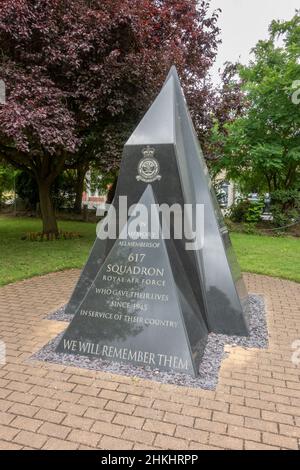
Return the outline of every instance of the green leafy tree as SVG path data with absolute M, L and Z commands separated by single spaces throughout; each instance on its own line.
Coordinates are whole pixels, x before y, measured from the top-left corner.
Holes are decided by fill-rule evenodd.
M 244 92 L 244 114 L 225 126 L 225 132 L 221 132 L 216 127 L 214 138 L 219 144 L 219 157 L 216 166 L 217 170 L 226 169 L 228 176 L 239 182 L 241 187 L 245 192 L 254 190 L 259 191 L 300 190 L 300 102 L 297 98 L 300 94 L 296 88 L 298 82 L 300 89 L 300 15 L 298 11 L 290 21 L 273 21 L 269 28 L 269 38 L 265 41 L 259 41 L 253 51 L 254 57 L 248 66 L 239 66 L 239 72 Z

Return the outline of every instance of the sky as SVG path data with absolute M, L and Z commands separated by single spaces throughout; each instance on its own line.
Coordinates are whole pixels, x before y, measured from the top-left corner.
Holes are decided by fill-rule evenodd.
M 219 47 L 217 59 L 211 73 L 214 82 L 218 83 L 218 68 L 222 67 L 223 63 L 227 61 L 235 62 L 239 61 L 244 64 L 249 63 L 250 51 L 260 39 L 266 39 L 268 36 L 268 27 L 273 19 L 291 19 L 294 14 L 296 9 L 300 9 L 300 0 L 211 0 L 211 10 L 221 8 L 222 12 L 219 15 L 219 19 L 218 24 L 221 30 L 221 35 L 222 43 Z

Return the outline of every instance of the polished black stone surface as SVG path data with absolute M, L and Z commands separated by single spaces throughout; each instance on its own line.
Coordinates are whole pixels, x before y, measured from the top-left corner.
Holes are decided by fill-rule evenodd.
M 103 276 L 111 258 L 115 263 L 131 266 L 126 260 L 129 250 L 114 239 L 96 240 L 87 263 L 66 309 L 67 313 L 77 313 L 64 338 L 98 345 L 97 354 L 103 346 L 105 340 L 119 348 L 145 351 L 172 356 L 178 351 L 177 357 L 187 358 L 187 373 L 194 374 L 197 369 L 207 332 L 223 333 L 229 335 L 248 336 L 247 320 L 248 296 L 230 240 L 212 185 L 175 68 L 173 67 L 159 95 L 124 147 L 119 179 L 113 206 L 121 220 L 117 222 L 117 229 L 122 230 L 128 222 L 126 215 L 120 205 L 120 196 L 127 196 L 127 207 L 146 199 L 147 204 L 154 200 L 158 204 L 178 204 L 183 210 L 184 204 L 191 204 L 195 213 L 196 204 L 204 204 L 204 243 L 200 250 L 186 250 L 186 239 L 161 240 L 158 249 L 148 248 L 143 253 L 135 250 L 134 254 L 145 254 L 144 262 L 146 267 L 164 267 L 165 271 L 167 290 L 156 287 L 157 291 L 168 295 L 168 302 L 149 301 L 147 312 L 151 312 L 151 318 L 178 321 L 178 328 L 174 329 L 163 327 L 158 328 L 129 320 L 128 322 L 104 318 L 100 320 L 83 315 L 79 312 L 107 310 L 111 313 L 128 310 L 133 317 L 144 316 L 143 307 L 132 309 L 132 300 L 125 307 L 109 304 L 107 292 L 97 293 L 96 288 L 116 288 L 114 280 L 110 286 Z M 148 365 L 166 370 L 166 365 L 156 362 Z M 145 286 L 144 293 L 153 294 L 153 287 Z M 129 360 L 125 358 L 111 358 L 107 356 L 109 360 Z M 80 353 L 78 343 L 73 353 Z M 58 349 L 66 351 L 61 342 Z M 174 364 L 169 369 L 177 370 Z
M 200 361 L 207 341 L 207 330 L 204 320 L 197 313 L 197 305 L 175 249 L 171 240 L 163 240 L 161 234 L 154 240 L 132 239 L 123 239 L 122 231 L 119 239 L 115 241 L 88 292 L 81 304 L 57 349 L 58 352 L 86 355 L 92 357 L 98 357 L 108 361 L 129 362 L 135 365 L 150 367 L 154 369 L 197 375 Z M 149 208 L 155 203 L 152 187 L 148 184 L 139 202 Z M 173 257 L 170 258 L 166 243 Z M 128 227 L 123 226 L 123 233 Z M 129 227 L 132 218 L 128 222 Z

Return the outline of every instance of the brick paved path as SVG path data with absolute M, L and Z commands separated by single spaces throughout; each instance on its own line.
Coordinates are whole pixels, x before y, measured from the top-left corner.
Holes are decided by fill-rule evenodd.
M 76 269 L 23 281 L 0 289 L 0 338 L 7 343 L 7 364 L 0 367 L 0 449 L 83 449 L 88 448 L 111 449 L 148 449 L 152 448 L 173 449 L 298 449 L 300 438 L 300 367 L 292 364 L 291 360 L 293 340 L 300 339 L 300 284 L 256 275 L 245 275 L 250 292 L 264 294 L 267 305 L 267 317 L 270 335 L 270 345 L 268 350 L 247 350 L 227 347 L 230 354 L 222 363 L 219 385 L 215 391 L 205 391 L 160 384 L 144 380 L 52 364 L 37 362 L 28 364 L 25 359 L 65 328 L 65 323 L 43 320 L 44 315 L 67 301 L 79 273 Z

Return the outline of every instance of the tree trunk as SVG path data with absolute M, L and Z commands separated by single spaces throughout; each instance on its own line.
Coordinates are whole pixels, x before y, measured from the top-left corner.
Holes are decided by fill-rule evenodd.
M 87 170 L 86 166 L 82 166 L 84 167 L 79 167 L 77 170 L 77 176 L 75 186 L 75 193 L 76 193 L 74 205 L 73 209 L 75 213 L 80 214 L 81 214 L 82 210 L 82 197 L 84 189 L 84 185 L 85 177 Z
M 39 190 L 40 208 L 43 224 L 43 233 L 47 235 L 53 235 L 58 236 L 58 227 L 54 210 L 51 198 L 50 191 L 51 185 L 47 184 L 43 181 L 39 181 L 38 184 Z

